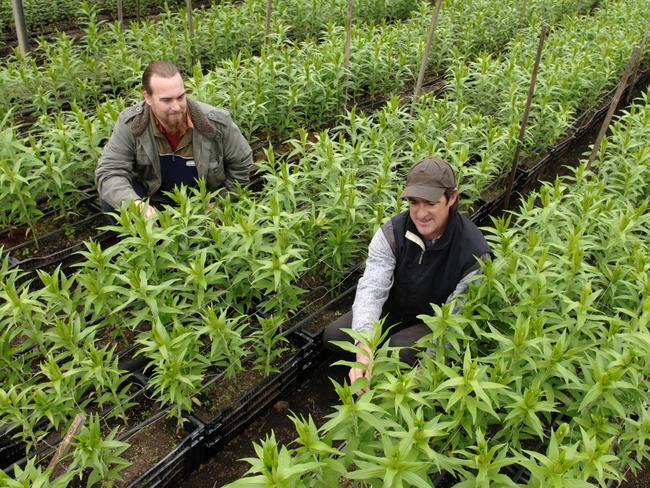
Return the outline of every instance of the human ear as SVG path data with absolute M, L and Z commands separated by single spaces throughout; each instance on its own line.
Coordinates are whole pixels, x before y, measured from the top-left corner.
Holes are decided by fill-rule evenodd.
M 459 192 L 457 189 L 454 189 L 454 190 L 450 196 L 449 198 L 448 205 L 449 207 L 453 206 L 456 202 L 458 198 Z

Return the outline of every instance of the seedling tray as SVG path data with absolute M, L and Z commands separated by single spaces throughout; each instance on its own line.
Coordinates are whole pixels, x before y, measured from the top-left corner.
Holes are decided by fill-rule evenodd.
M 196 413 L 197 418 L 205 425 L 205 443 L 206 455 L 211 455 L 221 450 L 226 443 L 234 437 L 264 410 L 276 401 L 279 397 L 297 384 L 302 378 L 311 365 L 316 352 L 313 341 L 305 335 L 298 333 L 293 333 L 286 336 L 297 350 L 292 356 L 284 361 L 279 367 L 279 371 L 265 378 L 255 386 L 241 396 L 231 405 L 212 417 L 204 413 Z M 219 382 L 223 378 L 219 376 L 205 384 L 202 390 L 206 390 Z
M 175 448 L 144 473 L 129 483 L 127 488 L 156 488 L 177 487 L 204 461 L 204 435 L 205 427 L 199 420 L 192 416 L 187 416 L 185 424 L 188 434 Z M 154 421 L 166 415 L 169 409 L 168 408 L 143 422 L 132 430 L 124 434 L 121 439 L 126 438 L 151 424 Z
M 19 440 L 14 440 L 10 438 L 10 434 L 6 434 L 6 436 L 0 439 L 0 469 L 4 469 L 11 465 L 20 459 L 25 455 L 25 450 L 26 446 L 25 443 Z
M 9 438 L 10 430 L 0 439 L 0 468 L 7 474 L 11 476 L 14 472 L 14 466 L 18 466 L 24 468 L 29 458 L 43 459 L 48 456 L 58 445 L 62 439 L 61 435 L 49 441 L 43 442 L 43 446 L 34 448 L 30 451 L 26 452 L 26 445 L 22 440 L 14 441 Z M 130 382 L 135 390 L 125 401 L 130 402 L 135 400 L 145 392 L 146 382 L 142 380 L 139 376 L 134 375 L 130 376 Z M 105 418 L 116 406 L 112 406 L 107 408 L 100 413 L 100 417 Z M 5 453 L 8 459 L 5 461 Z M 6 441 L 6 445 L 2 443 Z M 43 423 L 47 422 L 44 419 Z
M 322 336 L 324 328 L 329 324 L 323 323 L 315 327 L 316 323 L 320 321 L 323 322 L 323 317 L 330 312 L 336 310 L 345 311 L 349 311 L 353 302 L 357 286 L 355 283 L 315 311 L 294 325 L 291 330 L 297 330 L 311 339 L 317 348 L 320 348 L 322 344 Z
M 26 240 L 16 245 L 3 250 L 2 255 L 8 255 L 11 269 L 18 267 L 27 271 L 38 269 L 50 265 L 56 265 L 69 262 L 76 258 L 75 253 L 84 249 L 84 242 L 88 238 L 77 238 L 69 239 L 64 236 L 67 229 L 63 226 L 59 228 L 38 236 L 38 246 L 51 246 L 44 254 L 23 256 L 27 249 L 34 248 L 38 253 L 37 243 L 35 239 Z M 89 198 L 82 201 L 79 206 L 84 209 L 87 215 L 81 219 L 71 224 L 69 228 L 84 229 L 82 234 L 87 234 L 94 228 L 92 239 L 101 243 L 105 243 L 115 239 L 115 233 L 111 231 L 98 231 L 97 227 L 105 224 L 103 214 Z M 5 230 L 0 235 L 6 236 L 9 232 Z

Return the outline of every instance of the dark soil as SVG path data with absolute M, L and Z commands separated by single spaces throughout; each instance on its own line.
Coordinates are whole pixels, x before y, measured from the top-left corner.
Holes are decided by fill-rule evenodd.
M 133 404 L 127 411 L 128 419 L 117 418 L 107 418 L 102 421 L 102 435 L 106 436 L 112 429 L 117 428 L 117 439 L 130 443 L 130 447 L 120 456 L 132 463 L 121 472 L 121 481 L 114 484 L 116 488 L 128 486 L 129 483 L 147 471 L 176 447 L 188 434 L 188 430 L 195 428 L 186 421 L 187 428 L 179 427 L 176 419 L 163 416 L 125 438 L 123 436 L 154 415 L 160 413 L 160 406 L 142 390 L 133 399 Z M 134 385 L 135 389 L 142 388 Z
M 350 310 L 356 293 L 352 292 L 346 295 L 345 297 L 338 301 L 335 306 L 325 311 L 316 318 L 308 322 L 303 329 L 313 334 L 317 334 L 331 323 Z
M 44 217 L 36 223 L 36 241 L 28 228 L 22 227 L 11 231 L 0 237 L 0 245 L 14 258 L 19 262 L 32 257 L 43 257 L 61 251 L 97 235 L 99 231 L 96 229 L 106 223 L 103 215 L 92 207 L 83 205 L 79 207 L 75 214 L 59 219 L 55 218 L 50 215 Z
M 347 369 L 339 367 L 330 367 L 329 362 L 333 360 L 332 356 L 323 355 L 315 369 L 302 385 L 285 395 L 271 408 L 267 409 L 263 415 L 251 424 L 237 437 L 228 443 L 222 451 L 207 461 L 183 484 L 181 488 L 210 488 L 222 486 L 242 477 L 250 466 L 241 458 L 254 456 L 253 444 L 273 432 L 278 443 L 289 445 L 296 437 L 295 429 L 290 419 L 291 414 L 307 416 L 311 415 L 317 425 L 323 425 L 325 416 L 333 411 L 332 406 L 339 403 L 329 376 L 341 383 L 347 373 Z
M 209 387 L 201 393 L 200 398 L 202 405 L 196 409 L 195 414 L 202 420 L 212 419 L 217 414 L 223 411 L 228 407 L 234 404 L 236 400 L 252 390 L 265 379 L 264 371 L 259 369 L 254 369 L 252 364 L 248 363 L 243 370 L 237 373 L 231 378 L 225 378 L 218 379 Z M 295 349 L 291 349 L 286 351 L 278 358 L 272 362 L 272 365 L 277 368 L 292 358 L 295 353 Z
M 122 455 L 132 463 L 121 473 L 122 481 L 114 484 L 116 488 L 125 487 L 133 480 L 144 473 L 161 459 L 173 450 L 187 435 L 186 431 L 182 428 L 178 429 L 176 420 L 163 417 L 147 426 L 128 439 L 123 439 L 132 446 Z
M 626 480 L 617 486 L 620 488 L 650 488 L 650 463 L 645 461 L 643 469 L 634 475 L 630 472 L 625 474 Z

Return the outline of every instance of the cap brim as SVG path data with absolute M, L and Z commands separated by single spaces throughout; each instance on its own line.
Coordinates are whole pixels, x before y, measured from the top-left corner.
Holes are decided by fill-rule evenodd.
M 443 195 L 445 191 L 445 188 L 426 186 L 411 185 L 406 187 L 402 193 L 400 198 L 420 198 L 430 202 L 437 202 Z

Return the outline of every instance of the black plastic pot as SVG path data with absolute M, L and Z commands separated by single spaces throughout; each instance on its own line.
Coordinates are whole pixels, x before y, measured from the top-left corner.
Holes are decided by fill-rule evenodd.
M 84 241 L 80 241 L 68 247 L 56 251 L 56 252 L 43 256 L 32 257 L 20 260 L 10 256 L 10 268 L 20 267 L 22 270 L 29 271 L 43 268 L 46 266 L 67 263 L 69 259 L 74 259 L 74 255 L 79 251 L 84 250 Z M 114 232 L 106 230 L 92 237 L 93 241 L 100 243 L 105 243 L 112 242 L 116 237 Z M 93 216 L 93 220 L 99 218 L 98 216 Z
M 14 268 L 18 267 L 26 271 L 36 270 L 50 265 L 69 264 L 74 260 L 79 258 L 74 255 L 79 251 L 84 249 L 84 241 L 78 241 L 64 248 L 61 248 L 49 254 L 41 256 L 33 256 L 22 259 L 16 257 L 16 253 L 25 248 L 36 245 L 36 240 L 32 239 L 3 250 L 2 255 L 9 255 L 10 267 Z M 79 203 L 79 207 L 82 207 L 90 214 L 73 225 L 80 226 L 86 224 L 97 222 L 96 228 L 106 224 L 102 212 L 97 207 L 97 203 L 93 197 L 89 195 Z M 92 237 L 94 241 L 101 243 L 109 243 L 116 239 L 115 233 L 111 231 L 97 231 L 97 234 Z M 48 240 L 59 237 L 66 232 L 66 228 L 60 228 L 39 236 L 37 241 L 42 244 Z M 0 236 L 8 233 L 8 229 L 0 232 Z M 47 212 L 43 218 L 47 218 Z

